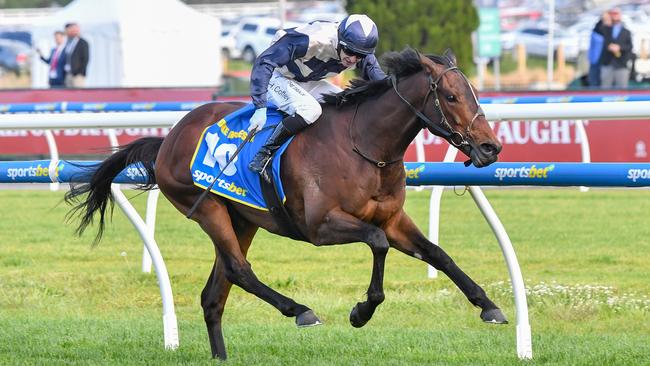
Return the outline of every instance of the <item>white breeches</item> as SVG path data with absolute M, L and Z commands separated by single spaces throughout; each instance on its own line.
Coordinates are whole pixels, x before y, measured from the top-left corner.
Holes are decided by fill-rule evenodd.
M 276 105 L 281 110 L 289 115 L 298 114 L 309 124 L 313 123 L 319 118 L 322 113 L 322 109 L 319 103 L 322 99 L 322 94 L 342 92 L 342 89 L 325 80 L 300 82 L 290 79 L 275 71 L 270 79 L 267 94 L 268 101 Z

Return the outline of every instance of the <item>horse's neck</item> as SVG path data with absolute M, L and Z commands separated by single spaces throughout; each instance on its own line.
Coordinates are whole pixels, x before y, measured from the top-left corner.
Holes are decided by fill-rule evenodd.
M 414 113 L 407 104 L 400 99 L 392 88 L 375 100 L 365 102 L 358 106 L 351 128 L 351 134 L 354 141 L 360 150 L 378 160 L 392 161 L 402 158 L 409 145 L 420 131 L 421 127 Z M 424 96 L 412 87 L 407 91 L 403 86 L 399 92 L 416 108 L 422 107 Z

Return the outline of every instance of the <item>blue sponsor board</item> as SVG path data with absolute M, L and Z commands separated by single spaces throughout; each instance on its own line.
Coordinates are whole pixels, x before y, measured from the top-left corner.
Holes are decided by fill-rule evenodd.
M 187 101 L 185 102 L 62 102 L 40 103 L 28 103 L 0 104 L 0 113 L 22 113 L 45 112 L 112 112 L 135 111 L 189 111 L 208 102 L 204 101 Z
M 75 102 L 66 104 L 66 111 L 79 112 L 110 112 L 133 111 L 188 111 L 206 103 L 207 102 L 142 102 L 138 103 L 130 102 L 116 102 L 94 103 L 87 103 Z
M 485 104 L 516 104 L 561 103 L 614 102 L 621 102 L 625 101 L 629 102 L 638 101 L 650 101 L 650 95 L 567 95 L 544 95 L 540 96 L 522 96 L 486 97 L 480 98 L 480 103 Z
M 22 113 L 45 112 L 56 112 L 61 111 L 62 102 L 51 102 L 47 103 L 27 103 L 5 104 L 0 104 L 0 113 Z
M 48 183 L 52 182 L 49 173 L 50 160 L 37 160 L 35 161 L 0 161 L 0 183 Z
M 468 185 L 501 186 L 526 185 L 531 186 L 576 186 L 609 187 L 650 187 L 650 163 L 549 163 L 543 162 L 495 163 L 485 168 L 466 167 L 461 163 L 437 163 L 429 162 L 423 163 L 410 162 L 405 163 L 406 183 L 411 186 L 424 185 Z M 51 178 L 49 170 L 50 160 L 37 160 L 33 161 L 0 161 L 0 183 L 49 183 L 57 180 Z M 59 161 L 55 171 L 59 182 L 87 182 L 100 161 Z M 139 163 L 127 167 L 115 178 L 114 183 L 137 184 L 147 183 L 148 175 Z
M 521 163 L 495 163 L 487 167 L 479 168 L 472 166 L 466 167 L 461 163 L 405 163 L 407 185 L 467 185 L 500 186 L 526 185 L 533 186 L 581 186 L 604 187 L 641 187 L 650 186 L 650 163 L 565 163 L 523 162 Z
M 63 182 L 88 182 L 92 174 L 101 162 L 99 161 L 60 161 L 57 167 L 58 175 L 58 181 Z M 143 184 L 147 183 L 148 176 L 143 166 L 139 163 L 130 165 L 121 172 L 113 181 L 113 183 L 136 184 Z
M 46 112 L 111 112 L 134 111 L 189 111 L 209 102 L 207 101 L 186 101 L 182 102 L 65 102 L 31 103 L 0 104 L 0 113 L 23 113 Z M 597 102 L 621 102 L 650 101 L 650 95 L 646 94 L 626 95 L 617 95 L 606 94 L 602 95 L 535 95 L 484 97 L 480 98 L 480 104 L 520 104 L 543 103 L 574 103 Z
M 58 181 L 61 182 L 88 182 L 92 174 L 96 169 L 100 161 L 59 161 L 55 170 L 55 177 L 51 177 L 49 170 L 50 160 L 38 160 L 34 161 L 0 161 L 0 183 L 49 183 Z M 114 179 L 113 183 L 138 184 L 142 184 L 147 183 L 148 177 L 144 168 L 139 164 L 134 164 L 129 166 L 125 169 Z

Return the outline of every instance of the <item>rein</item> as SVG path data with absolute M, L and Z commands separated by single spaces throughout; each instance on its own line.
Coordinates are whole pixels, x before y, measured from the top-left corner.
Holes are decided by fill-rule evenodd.
M 405 99 L 397 89 L 398 81 L 395 75 L 391 75 L 390 79 L 393 89 L 403 102 L 406 103 L 422 123 L 423 127 L 433 130 L 438 135 L 448 141 L 454 146 L 458 148 L 469 145 L 467 138 L 475 120 L 480 116 L 485 116 L 476 96 L 467 79 L 463 73 L 456 66 L 452 66 L 447 68 L 440 73 L 434 81 L 430 73 L 428 76 L 431 85 L 424 99 L 422 108 L 423 110 L 432 92 L 434 95 L 434 106 L 441 116 L 440 122 L 446 129 L 435 123 Z M 439 99 L 438 90 L 438 84 L 445 73 L 450 71 L 456 71 L 460 73 L 468 84 L 478 107 L 476 113 L 470 121 L 467 127 L 464 135 L 454 129 L 450 124 L 443 110 Z
M 349 125 L 349 136 L 353 146 L 353 151 L 361 156 L 361 157 L 370 162 L 379 168 L 382 168 L 388 165 L 398 162 L 402 160 L 401 158 L 387 162 L 385 161 L 379 161 L 372 158 L 364 154 L 360 150 L 357 146 L 353 137 L 352 130 L 352 126 L 354 125 L 354 121 L 356 117 L 359 107 L 359 103 L 356 103 L 355 111 L 350 124 Z

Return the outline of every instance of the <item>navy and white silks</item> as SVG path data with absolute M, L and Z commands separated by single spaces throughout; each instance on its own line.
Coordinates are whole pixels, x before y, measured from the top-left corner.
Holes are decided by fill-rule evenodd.
M 370 54 L 351 67 L 347 68 L 339 60 L 337 23 L 323 22 L 314 22 L 303 26 L 277 31 L 270 47 L 257 58 L 253 66 L 251 80 L 251 95 L 256 108 L 266 108 L 267 101 L 274 104 L 281 110 L 291 115 L 298 114 L 310 125 L 323 113 L 319 102 L 322 94 L 341 92 L 340 88 L 323 79 L 337 75 L 347 69 L 359 68 L 364 79 L 378 80 L 386 77 L 374 54 Z

